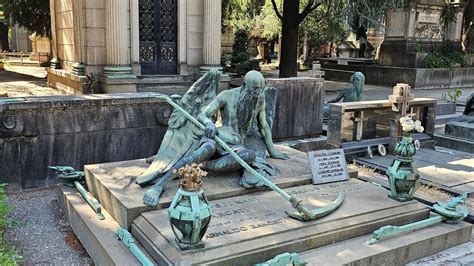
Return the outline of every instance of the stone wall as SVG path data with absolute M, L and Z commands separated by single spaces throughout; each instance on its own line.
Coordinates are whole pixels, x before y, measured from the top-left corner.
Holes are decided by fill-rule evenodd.
M 367 84 L 387 86 L 393 86 L 398 83 L 406 83 L 415 89 L 439 89 L 468 88 L 474 86 L 474 67 L 456 68 L 449 69 L 447 68 L 439 68 L 435 69 L 427 68 L 413 68 L 395 67 L 372 65 L 350 65 L 324 64 L 321 69 L 325 71 L 325 80 L 331 80 L 348 81 L 353 73 L 357 71 L 364 73 Z
M 18 98 L 10 102 L 0 102 L 0 175 L 0 182 L 8 182 L 13 189 L 25 189 L 48 185 L 57 182 L 47 167 L 51 165 L 69 165 L 79 169 L 88 164 L 128 160 L 149 157 L 156 153 L 167 128 L 167 117 L 164 116 L 169 108 L 166 104 L 147 93 L 125 93 L 121 94 L 103 94 L 76 96 L 34 97 Z M 320 79 L 308 78 L 296 79 L 269 79 L 268 82 L 277 88 L 277 98 L 274 123 L 272 132 L 275 140 L 294 139 L 320 135 L 322 131 L 322 90 L 322 83 Z
M 166 105 L 145 93 L 140 94 L 127 94 L 72 96 L 19 98 L 20 101 L 11 103 L 0 103 L 0 162 L 0 182 L 9 182 L 12 189 L 24 189 L 48 185 L 57 182 L 51 172 L 46 169 L 48 165 L 70 165 L 80 170 L 86 164 L 127 160 L 147 157 L 156 153 L 168 126 L 161 124 L 158 120 L 162 121 L 159 111 Z
M 77 60 L 77 55 L 75 49 L 75 45 L 77 45 L 75 41 L 74 30 L 74 21 L 73 0 L 51 0 L 54 1 L 55 14 L 56 32 L 57 57 L 62 60 L 61 64 L 62 68 L 67 69 L 71 69 L 71 65 Z

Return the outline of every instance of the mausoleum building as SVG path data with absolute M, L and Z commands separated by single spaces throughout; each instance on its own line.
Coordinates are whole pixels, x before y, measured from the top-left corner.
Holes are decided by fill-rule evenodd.
M 53 56 L 52 65 L 48 72 L 48 84 L 67 93 L 88 93 L 93 84 L 99 82 L 101 92 L 134 92 L 143 90 L 161 82 L 187 82 L 202 69 L 220 65 L 221 29 L 221 0 L 50 0 L 52 31 L 52 50 Z

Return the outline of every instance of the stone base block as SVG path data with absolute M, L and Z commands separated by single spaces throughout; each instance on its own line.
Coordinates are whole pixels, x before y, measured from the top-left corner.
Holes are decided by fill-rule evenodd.
M 432 255 L 439 252 L 452 247 L 469 241 L 472 228 L 470 224 L 463 222 L 456 224 L 446 224 L 442 223 L 434 226 L 410 233 L 384 240 L 374 245 L 368 245 L 364 243 L 372 237 L 368 235 L 301 253 L 300 257 L 310 265 L 377 265 L 402 265 L 415 260 Z
M 455 121 L 450 121 L 452 122 L 447 123 L 445 127 L 445 134 L 451 136 L 451 137 L 460 138 L 472 141 L 474 141 L 474 123 L 459 122 Z M 474 117 L 472 120 L 474 121 Z
M 64 94 L 88 94 L 88 80 L 84 75 L 83 77 L 72 75 L 68 70 L 54 69 L 50 68 L 46 71 L 48 72 L 47 78 L 47 82 L 48 86 L 54 88 Z
M 144 159 L 93 165 L 88 165 L 84 167 L 87 182 L 89 190 L 99 201 L 105 209 L 109 211 L 114 218 L 122 227 L 129 228 L 133 220 L 143 212 L 155 209 L 167 208 L 171 202 L 178 188 L 177 181 L 171 181 L 167 188 L 162 194 L 159 205 L 155 208 L 150 208 L 143 204 L 143 195 L 149 188 L 143 188 L 134 183 L 138 175 L 145 171 L 148 166 Z M 278 150 L 288 153 L 291 159 L 285 160 L 267 159 L 279 169 L 280 173 L 272 179 L 274 183 L 283 188 L 309 184 L 312 184 L 312 178 L 311 171 L 306 153 L 301 152 L 281 145 L 277 145 Z M 203 179 L 203 186 L 207 196 L 211 200 L 225 198 L 254 192 L 265 189 L 245 189 L 238 184 L 241 175 L 239 171 L 227 174 L 211 174 Z M 349 171 L 351 177 L 357 177 L 357 172 L 353 171 Z
M 346 198 L 341 207 L 329 215 L 314 221 L 304 222 L 290 218 L 284 211 L 294 211 L 289 203 L 284 201 L 274 192 L 264 192 L 211 201 L 212 217 L 207 231 L 203 239 L 204 248 L 192 251 L 181 251 L 175 241 L 175 237 L 169 224 L 167 210 L 160 210 L 143 213 L 133 222 L 131 230 L 133 235 L 142 245 L 153 259 L 160 265 L 249 265 L 268 260 L 279 254 L 287 252 L 301 252 L 369 234 L 383 225 L 400 225 L 428 218 L 430 210 L 415 201 L 401 203 L 387 198 L 387 190 L 355 179 L 349 181 L 320 185 L 308 185 L 285 189 L 289 194 L 299 196 L 308 208 L 313 209 L 326 204 L 337 196 L 339 192 L 345 192 Z
M 103 76 L 99 78 L 100 85 L 101 89 L 101 92 L 106 93 L 130 93 L 137 92 L 137 85 L 138 81 L 137 78 L 132 75 L 129 75 L 129 77 L 125 76 L 124 78 L 117 77 L 111 78 Z
M 472 153 L 474 152 L 474 140 L 471 140 L 453 137 L 446 135 L 439 134 L 435 134 L 434 137 L 437 146 L 448 148 L 465 152 Z
M 58 186 L 58 202 L 66 214 L 70 225 L 76 235 L 96 265 L 142 265 L 123 244 L 112 236 L 120 227 L 114 220 L 106 210 L 101 210 L 105 217 L 105 220 L 99 220 L 96 214 L 74 188 L 63 186 Z M 141 251 L 145 250 L 140 246 Z

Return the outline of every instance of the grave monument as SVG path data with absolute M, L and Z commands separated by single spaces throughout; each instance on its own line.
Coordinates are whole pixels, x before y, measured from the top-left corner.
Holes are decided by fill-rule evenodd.
M 466 103 L 465 108 L 462 115 L 459 117 L 454 119 L 446 124 L 445 129 L 445 134 L 450 136 L 469 140 L 474 141 L 474 93 L 468 97 Z
M 273 260 L 283 261 L 284 253 L 289 253 L 292 259 L 298 257 L 315 265 L 337 259 L 343 263 L 388 264 L 402 264 L 437 252 L 455 245 L 470 241 L 471 226 L 463 222 L 453 225 L 437 224 L 427 229 L 422 229 L 410 237 L 395 237 L 369 247 L 363 244 L 377 228 L 387 225 L 397 226 L 430 218 L 430 209 L 416 202 L 398 202 L 387 197 L 388 191 L 380 187 L 352 178 L 343 181 L 314 185 L 307 154 L 281 145 L 273 145 L 271 138 L 263 139 L 269 128 L 257 126 L 257 122 L 271 124 L 262 105 L 243 120 L 238 119 L 243 113 L 221 112 L 223 126 L 242 125 L 250 126 L 231 131 L 221 130 L 212 119 L 213 102 L 225 99 L 192 97 L 202 89 L 210 89 L 218 77 L 218 72 L 211 71 L 196 83 L 178 104 L 169 96 L 155 95 L 185 116 L 171 115 L 168 125 L 169 129 L 160 149 L 172 143 L 167 141 L 181 129 L 175 125 L 189 122 L 188 127 L 196 126 L 197 137 L 190 133 L 185 138 L 196 137 L 196 142 L 191 154 L 212 138 L 223 151 L 217 154 L 219 160 L 229 154 L 249 173 L 274 191 L 264 191 L 265 187 L 244 188 L 238 183 L 242 176 L 241 172 L 227 171 L 218 174 L 210 172 L 208 176 L 203 177 L 202 187 L 207 199 L 198 204 L 194 204 L 201 195 L 196 192 L 194 196 L 182 191 L 178 193 L 177 181 L 170 179 L 168 188 L 162 192 L 155 207 L 144 204 L 143 197 L 148 191 L 136 183 L 137 177 L 151 167 L 143 159 L 91 165 L 85 165 L 84 170 L 87 187 L 92 196 L 101 204 L 104 220 L 98 219 L 95 212 L 74 188 L 60 186 L 59 203 L 64 208 L 72 228 L 97 265 L 136 265 L 141 261 L 150 261 L 157 265 L 236 265 L 249 265 Z M 254 161 L 239 157 L 238 151 L 232 143 L 226 143 L 228 132 L 251 132 L 255 129 L 260 129 L 260 136 L 255 139 L 261 141 L 263 149 L 269 152 L 270 158 L 263 157 L 267 163 L 278 169 L 270 181 L 257 171 L 260 167 Z M 249 100 L 258 106 L 260 100 L 264 101 L 262 80 L 259 74 L 251 72 L 244 87 L 248 86 L 256 92 Z M 186 234 L 176 242 L 180 235 L 170 224 L 170 216 Z M 154 183 L 155 169 L 151 168 L 149 179 L 140 178 L 138 182 Z M 172 170 L 183 157 L 179 156 L 174 162 L 163 160 Z M 197 209 L 188 207 L 193 204 L 202 206 L 206 215 L 198 215 Z M 237 115 L 236 119 L 240 123 L 228 124 L 229 115 Z M 235 101 L 236 96 L 228 102 L 217 106 L 225 108 Z M 288 153 L 288 160 L 279 160 L 283 157 L 271 155 Z M 412 250 L 408 256 L 402 256 L 404 249 Z M 180 217 L 184 210 L 193 216 Z M 187 104 L 198 106 L 197 110 L 189 109 Z M 161 162 L 157 155 L 154 159 L 155 166 Z M 210 117 L 199 116 L 209 110 Z M 188 201 L 179 194 L 191 196 Z M 354 171 L 348 170 L 349 176 L 354 177 Z M 337 164 L 331 170 L 340 170 Z M 206 157 L 203 166 L 210 162 Z M 208 138 L 201 141 L 203 133 Z M 254 147 L 241 142 L 244 147 Z M 296 216 L 292 209 L 300 211 Z M 193 230 L 188 228 L 192 220 Z M 347 249 L 355 250 L 348 255 Z M 257 154 L 260 149 L 251 149 Z M 286 205 L 281 198 L 291 203 Z M 242 134 L 247 138 L 253 134 Z
M 457 53 L 462 51 L 463 17 L 466 1 L 424 0 L 406 0 L 403 8 L 387 11 L 384 28 L 384 39 L 379 48 L 378 64 L 369 64 L 355 61 L 347 65 L 329 63 L 322 65 L 327 80 L 346 80 L 349 74 L 358 71 L 362 71 L 368 79 L 370 84 L 388 86 L 401 82 L 409 84 L 415 89 L 434 89 L 458 87 L 470 87 L 474 85 L 472 79 L 474 68 L 468 65 L 463 67 L 432 68 L 428 66 L 426 58 L 441 53 L 446 50 Z

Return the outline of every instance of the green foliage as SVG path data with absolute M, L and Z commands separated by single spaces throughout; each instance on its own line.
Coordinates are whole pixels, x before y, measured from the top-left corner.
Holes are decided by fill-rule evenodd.
M 251 59 L 239 64 L 237 64 L 236 69 L 237 74 L 241 75 L 241 76 L 245 75 L 248 71 L 253 70 L 261 71 L 260 65 L 258 60 L 254 59 Z
M 248 52 L 249 44 L 249 37 L 248 33 L 244 30 L 238 30 L 235 34 L 234 42 L 233 47 L 233 52 L 229 62 L 226 58 L 222 63 L 225 72 L 237 72 L 237 74 L 242 75 L 251 70 L 260 70 L 259 60 L 250 59 L 252 58 Z
M 304 21 L 300 24 L 299 31 L 300 33 L 307 32 L 309 45 L 312 47 L 317 47 L 324 44 L 332 42 L 333 43 L 339 43 L 345 39 L 346 39 L 349 34 L 349 27 L 342 17 L 344 11 L 340 8 L 330 8 L 324 5 L 308 15 Z M 330 15 L 327 15 L 328 11 Z
M 39 35 L 44 36 L 50 36 L 51 32 L 50 7 L 48 0 L 3 0 L 5 11 L 6 17 L 10 17 L 13 21 L 21 26 L 25 27 L 29 32 L 35 32 Z
M 425 63 L 426 67 L 431 68 L 451 68 L 456 64 L 462 64 L 464 59 L 464 54 L 459 52 L 434 52 L 432 53 L 428 53 L 428 54 L 425 58 Z
M 235 30 L 244 30 L 248 31 L 251 30 L 254 24 L 254 17 L 258 15 L 260 12 L 263 0 L 222 0 L 222 29 L 225 30 L 228 28 L 232 28 Z
M 447 102 L 451 102 L 456 103 L 460 96 L 462 95 L 463 91 L 462 89 L 456 88 L 457 89 L 449 90 L 447 94 L 448 95 L 444 94 L 442 96 L 442 100 L 446 101 Z
M 456 13 L 454 4 L 451 1 L 447 0 L 446 0 L 445 4 L 445 8 L 441 16 L 441 20 L 444 22 L 445 28 L 449 23 L 453 22 L 456 22 Z
M 276 39 L 280 33 L 281 29 L 281 20 L 277 16 L 274 11 L 272 5 L 271 0 L 265 0 L 260 13 L 254 17 L 253 22 L 251 33 L 252 36 L 268 40 Z M 281 0 L 276 0 L 277 5 L 281 5 Z
M 5 193 L 6 184 L 0 184 L 0 263 L 3 265 L 18 265 L 21 261 L 21 257 L 14 247 L 9 246 L 6 240 L 5 235 L 5 231 L 8 226 L 12 224 L 8 217 L 11 211 L 11 207 L 8 206 L 6 200 L 7 200 L 6 191 Z
M 248 53 L 249 43 L 249 37 L 248 33 L 244 30 L 238 30 L 235 34 L 232 56 L 231 61 L 233 63 L 241 63 L 246 61 L 250 59 L 250 54 Z

